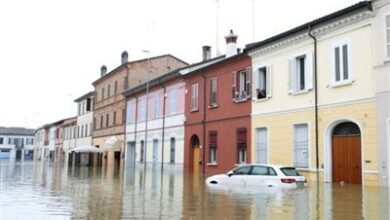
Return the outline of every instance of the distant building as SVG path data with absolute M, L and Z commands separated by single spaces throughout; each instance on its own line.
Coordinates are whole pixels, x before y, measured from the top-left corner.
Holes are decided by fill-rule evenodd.
M 34 130 L 35 129 L 29 129 L 17 127 L 0 127 L 0 159 L 22 160 L 31 159 L 33 158 Z
M 103 163 L 112 163 L 119 160 L 124 153 L 126 112 L 126 100 L 122 93 L 129 88 L 133 87 L 170 71 L 187 65 L 187 63 L 171 55 L 165 55 L 134 61 L 128 61 L 128 53 L 124 51 L 121 58 L 121 65 L 108 73 L 105 66 L 101 67 L 101 77 L 93 83 L 95 90 L 93 121 L 94 128 L 93 135 L 93 145 L 105 151 Z

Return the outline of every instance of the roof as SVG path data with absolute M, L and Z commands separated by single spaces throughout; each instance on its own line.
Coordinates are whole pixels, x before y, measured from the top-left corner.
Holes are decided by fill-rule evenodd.
M 95 92 L 94 91 L 90 91 L 92 92 L 89 92 L 74 100 L 74 102 L 79 102 L 89 97 L 90 97 L 94 96 Z
M 311 28 L 318 25 L 323 24 L 350 14 L 365 10 L 372 10 L 371 1 L 363 1 L 348 7 L 314 20 L 299 26 L 282 33 L 269 38 L 259 42 L 248 44 L 244 50 L 244 52 L 247 52 L 266 45 L 277 41 L 295 34 L 308 31 Z
M 50 123 L 42 125 L 42 126 L 37 128 L 34 132 L 35 132 L 41 129 L 44 129 L 59 125 L 63 123 L 68 120 L 76 119 L 76 117 L 71 117 L 63 119 L 62 119 L 55 122 Z
M 188 63 L 170 54 L 166 54 L 162 55 L 149 58 L 142 59 L 133 61 L 127 62 L 123 64 L 122 64 L 106 74 L 102 76 L 91 84 L 95 85 L 100 82 L 104 79 L 105 79 L 109 76 L 123 68 L 128 65 L 131 64 L 139 62 L 144 62 L 150 60 L 158 59 L 164 57 L 171 57 L 180 61 L 187 65 L 188 65 Z
M 34 136 L 34 129 L 29 129 L 21 127 L 0 127 L 0 135 L 21 135 L 25 136 L 29 135 Z
M 183 75 L 201 68 L 212 64 L 221 60 L 225 56 L 220 56 L 214 58 L 203 61 L 196 63 L 190 65 L 185 67 L 179 68 L 167 73 L 153 79 L 149 81 L 149 87 L 152 87 L 159 84 L 159 83 L 167 81 L 174 78 L 179 77 Z M 122 93 L 124 96 L 129 96 L 135 93 L 145 90 L 146 88 L 147 83 L 143 83 L 131 88 L 127 90 Z

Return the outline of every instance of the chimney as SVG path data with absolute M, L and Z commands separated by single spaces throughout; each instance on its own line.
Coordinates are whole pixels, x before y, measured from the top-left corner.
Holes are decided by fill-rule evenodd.
M 105 75 L 107 71 L 107 67 L 104 65 L 102 65 L 101 68 L 101 77 Z
M 203 61 L 209 60 L 211 57 L 211 48 L 210 46 L 206 46 L 206 45 L 202 47 L 203 57 Z
M 225 35 L 227 49 L 226 50 L 226 57 L 230 57 L 236 55 L 238 51 L 237 50 L 237 46 L 236 42 L 237 42 L 238 35 L 234 34 L 232 29 L 231 31 L 230 29 L 230 33 L 226 36 Z
M 122 52 L 121 57 L 121 64 L 124 64 L 128 62 L 128 53 L 126 50 Z

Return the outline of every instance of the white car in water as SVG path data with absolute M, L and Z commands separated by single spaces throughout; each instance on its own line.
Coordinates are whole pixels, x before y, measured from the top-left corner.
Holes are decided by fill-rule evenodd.
M 287 188 L 296 188 L 303 187 L 307 186 L 307 182 L 304 176 L 299 174 L 294 167 L 286 166 L 273 165 L 261 164 L 244 164 L 246 165 L 241 165 L 228 172 L 225 174 L 220 174 L 211 176 L 206 179 L 206 184 L 211 186 L 212 185 L 225 185 L 248 186 L 274 187 Z

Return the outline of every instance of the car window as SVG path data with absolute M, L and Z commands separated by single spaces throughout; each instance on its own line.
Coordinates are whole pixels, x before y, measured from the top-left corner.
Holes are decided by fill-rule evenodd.
M 269 167 L 261 166 L 254 166 L 251 172 L 251 175 L 276 175 L 276 173 L 273 168 Z
M 249 172 L 251 168 L 250 166 L 243 166 L 245 167 L 241 167 L 235 170 L 234 170 L 233 174 L 234 172 L 234 175 L 247 175 Z
M 300 176 L 300 175 L 296 170 L 295 168 L 291 167 L 287 167 L 279 169 L 285 174 L 283 175 L 290 176 Z

